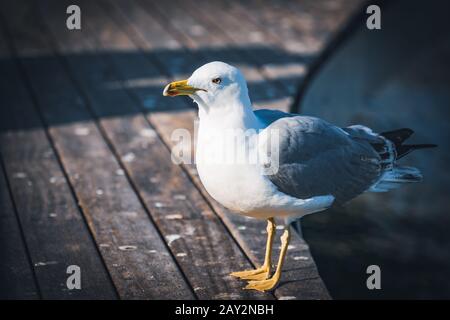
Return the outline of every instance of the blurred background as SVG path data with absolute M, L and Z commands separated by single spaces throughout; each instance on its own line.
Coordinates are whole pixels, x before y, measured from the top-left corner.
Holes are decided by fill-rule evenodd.
M 402 159 L 401 164 L 419 167 L 424 177 L 423 182 L 384 194 L 366 194 L 356 199 L 340 210 L 306 217 L 304 223 L 305 238 L 310 245 L 321 274 L 332 293 L 339 297 L 384 298 L 450 298 L 450 283 L 447 279 L 450 271 L 450 238 L 447 231 L 450 222 L 448 193 L 450 178 L 449 169 L 449 142 L 450 62 L 450 23 L 445 14 L 450 8 L 447 1 L 433 1 L 426 5 L 420 1 L 387 1 L 382 3 L 382 29 L 374 31 L 361 27 L 366 17 L 355 16 L 348 29 L 341 33 L 338 46 L 332 47 L 328 60 L 322 64 L 311 83 L 305 86 L 299 105 L 301 113 L 323 117 L 341 126 L 362 123 L 380 132 L 405 127 L 412 128 L 416 132 L 411 138 L 411 143 L 435 142 L 440 146 L 436 149 L 413 153 Z M 382 289 L 377 292 L 367 290 L 364 283 L 366 267 L 371 264 L 379 265 L 382 271 Z
M 226 277 L 228 272 L 257 264 L 263 253 L 265 223 L 251 221 L 229 213 L 205 194 L 193 166 L 177 166 L 170 163 L 171 133 L 180 127 L 193 131 L 196 109 L 190 100 L 162 98 L 162 89 L 170 80 L 187 78 L 197 67 L 218 59 L 241 68 L 248 82 L 250 96 L 256 108 L 270 108 L 318 116 L 340 126 L 363 124 L 379 132 L 408 126 L 416 131 L 410 143 L 437 143 L 438 149 L 416 151 L 401 162 L 422 169 L 424 182 L 385 194 L 365 194 L 343 207 L 303 218 L 304 240 L 294 242 L 287 265 L 286 283 L 274 294 L 276 298 L 317 299 L 450 298 L 449 163 L 450 41 L 449 5 L 447 1 L 377 1 L 381 11 L 381 30 L 368 30 L 366 7 L 374 2 L 355 0 L 146 1 L 142 0 L 43 1 L 2 1 L 0 8 L 0 147 L 1 163 L 0 186 L 0 281 L 2 298 L 196 298 L 205 299 L 274 298 L 241 291 L 241 284 Z M 84 295 L 65 290 L 65 266 L 69 261 L 91 271 Z M 373 264 L 381 266 L 382 291 L 366 289 L 366 267 Z M 81 30 L 66 28 L 69 4 L 81 8 Z

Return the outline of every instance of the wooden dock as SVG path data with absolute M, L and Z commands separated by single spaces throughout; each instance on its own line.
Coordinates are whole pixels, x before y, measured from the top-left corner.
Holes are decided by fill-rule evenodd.
M 245 283 L 229 276 L 230 272 L 254 267 L 262 262 L 266 237 L 265 222 L 234 215 L 212 200 L 202 187 L 193 165 L 176 165 L 170 160 L 173 129 L 186 128 L 192 132 L 197 110 L 189 100 L 162 98 L 162 89 L 169 80 L 184 78 L 199 66 L 213 60 L 222 60 L 240 67 L 249 82 L 250 94 L 256 106 L 287 110 L 300 81 L 304 78 L 309 66 L 361 1 L 328 0 L 266 1 L 254 0 L 242 2 L 221 0 L 209 1 L 164 1 L 53 1 L 34 1 L 2 1 L 0 11 L 0 149 L 1 159 L 0 182 L 0 298 L 21 299 L 330 299 L 329 294 L 319 275 L 306 243 L 295 236 L 290 247 L 281 284 L 273 293 L 264 293 L 242 290 Z M 81 7 L 81 30 L 68 30 L 66 9 L 72 3 Z M 69 290 L 66 285 L 69 265 L 80 266 L 82 289 Z

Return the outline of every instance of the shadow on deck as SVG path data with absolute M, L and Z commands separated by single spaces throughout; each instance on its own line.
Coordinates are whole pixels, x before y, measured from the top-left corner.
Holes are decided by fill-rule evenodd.
M 83 16 L 82 31 L 69 31 L 65 27 L 67 1 L 3 2 L 0 9 L 0 66 L 3 74 L 0 80 L 0 148 L 1 156 L 0 187 L 0 277 L 2 298 L 87 299 L 329 299 L 329 294 L 319 275 L 306 243 L 300 239 L 293 239 L 281 286 L 273 293 L 260 293 L 242 290 L 244 284 L 228 276 L 230 272 L 254 267 L 261 261 L 265 242 L 265 224 L 231 214 L 208 196 L 203 189 L 193 166 L 179 166 L 170 162 L 171 132 L 179 127 L 191 130 L 196 114 L 188 100 L 162 98 L 161 91 L 169 79 L 188 76 L 196 67 L 212 60 L 222 60 L 240 67 L 248 80 L 252 99 L 257 105 L 287 110 L 297 86 L 320 47 L 350 12 L 359 1 L 347 2 L 338 7 L 325 0 L 321 6 L 315 1 L 286 2 L 283 7 L 269 2 L 269 7 L 218 1 L 205 1 L 201 11 L 223 11 L 221 25 L 192 10 L 186 1 L 169 4 L 173 10 L 166 10 L 167 2 L 109 1 L 79 1 Z M 71 265 L 79 266 L 82 273 L 82 290 L 68 290 L 66 268 Z M 297 31 L 293 35 L 274 23 L 274 14 L 285 17 L 284 21 Z M 299 13 L 313 24 L 321 25 L 316 35 L 310 25 L 303 25 L 298 18 Z M 247 15 L 248 5 L 252 6 L 252 17 Z

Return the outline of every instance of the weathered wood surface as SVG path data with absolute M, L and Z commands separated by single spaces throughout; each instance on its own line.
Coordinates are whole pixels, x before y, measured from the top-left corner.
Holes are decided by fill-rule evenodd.
M 0 162 L 0 284 L 0 299 L 35 299 L 39 298 L 39 294 L 35 280 L 33 269 L 27 250 L 26 245 L 16 211 L 12 200 L 8 181 L 5 176 L 5 166 L 4 168 L 3 158 Z M 0 69 L 4 75 L 0 79 L 0 92 L 16 92 L 9 90 L 15 82 L 17 71 L 14 64 L 10 59 L 11 55 L 6 42 L 7 41 L 0 41 Z M 7 130 L 12 129 L 6 122 L 7 118 L 3 107 L 0 110 L 0 155 L 4 152 L 1 147 L 7 142 Z M 0 32 L 0 39 L 4 40 L 3 29 Z
M 2 55 L 1 107 L 1 152 L 10 184 L 12 194 L 24 235 L 33 269 L 43 298 L 57 299 L 76 298 L 91 299 L 114 298 L 115 294 L 107 273 L 97 252 L 97 248 L 91 238 L 63 173 L 38 115 L 35 110 L 30 96 L 22 80 L 18 69 L 13 60 Z M 83 270 L 91 270 L 83 276 L 83 290 L 68 291 L 66 286 L 67 266 L 77 264 Z M 16 21 L 21 21 L 21 12 L 17 11 Z M 9 43 L 3 37 L 1 43 Z M 22 34 L 22 40 L 27 36 Z M 10 28 L 15 27 L 12 22 Z
M 130 184 L 126 175 L 122 174 L 123 168 L 116 158 L 102 132 L 103 128 L 99 127 L 88 110 L 86 102 L 68 75 L 62 63 L 51 54 L 50 42 L 45 37 L 40 40 L 34 35 L 35 50 L 46 50 L 50 56 L 44 61 L 24 60 L 25 69 L 28 73 L 42 113 L 49 125 L 49 130 L 75 192 L 116 287 L 121 298 L 193 298 L 192 292 L 167 249 L 167 245 L 163 240 L 151 222 L 139 198 Z M 39 29 L 37 33 L 46 35 L 46 29 L 41 25 L 42 17 L 37 16 L 35 10 L 29 11 L 28 20 L 34 28 L 23 26 L 23 32 L 32 32 Z M 102 95 L 111 101 L 124 102 L 124 95 L 119 92 L 114 96 Z M 84 120 L 80 122 L 69 122 L 74 117 Z
M 0 283 L 2 284 L 0 288 L 0 299 L 35 299 L 39 298 L 32 267 L 29 259 L 27 255 L 26 245 L 23 239 L 20 227 L 10 196 L 7 183 L 2 169 L 0 172 Z
M 67 55 L 69 65 L 74 76 L 87 95 L 94 112 L 100 121 L 108 140 L 122 161 L 125 169 L 163 236 L 168 242 L 170 250 L 199 297 L 221 298 L 254 298 L 268 296 L 263 294 L 241 290 L 241 286 L 228 275 L 234 269 L 251 267 L 243 253 L 238 248 L 221 223 L 213 214 L 207 204 L 178 166 L 169 161 L 170 152 L 159 139 L 156 133 L 149 125 L 143 115 L 137 115 L 111 118 L 117 110 L 136 112 L 134 103 L 123 88 L 118 85 L 112 93 L 107 89 L 109 84 L 115 83 L 120 84 L 121 80 L 114 71 L 109 62 L 109 56 L 100 54 L 96 60 L 85 60 Z M 124 48 L 127 38 L 121 37 L 112 26 L 105 25 L 108 21 L 100 9 L 91 2 L 80 2 L 86 10 L 86 27 L 91 32 L 80 38 L 73 38 L 75 34 L 63 29 L 58 29 L 61 34 L 54 28 L 56 36 L 60 41 L 63 51 L 67 53 L 76 41 L 78 47 L 95 43 L 96 30 L 110 29 L 113 35 L 99 45 L 107 45 L 106 50 Z M 42 11 L 50 13 L 53 6 Z M 51 20 L 56 25 L 61 21 Z M 227 260 L 228 264 L 218 263 Z M 206 280 L 208 287 L 203 286 Z
M 212 199 L 209 196 L 203 188 L 198 178 L 194 165 L 186 165 L 187 171 L 196 185 L 210 202 L 214 209 L 229 227 L 232 233 L 251 259 L 255 265 L 261 263 L 264 245 L 266 236 L 265 231 L 265 222 L 239 216 L 229 212 Z M 287 296 L 295 297 L 301 294 L 295 282 L 318 277 L 314 263 L 305 243 L 298 238 L 294 238 L 290 247 L 290 254 L 286 264 L 286 271 L 284 275 L 285 285 L 280 287 L 276 292 L 277 297 Z M 175 114 L 160 112 L 148 115 L 149 119 L 154 122 L 156 127 L 167 144 L 172 145 L 175 143 L 170 139 L 172 131 L 178 128 L 187 128 L 194 136 L 193 125 L 195 118 L 195 113 L 182 111 Z M 309 297 L 322 297 L 326 296 L 326 290 L 319 280 L 313 283 L 319 285 L 314 292 L 317 295 Z M 178 18 L 177 20 L 180 25 L 180 30 L 186 30 L 191 20 L 186 21 L 187 25 L 183 26 Z M 142 22 L 152 19 L 151 15 L 142 15 Z M 141 97 L 141 103 L 145 103 L 145 97 Z M 195 45 L 196 41 L 192 40 L 191 45 Z M 258 74 L 258 70 L 252 70 L 254 73 Z M 198 56 L 200 54 L 194 52 L 193 55 Z M 139 22 L 138 18 L 132 22 Z M 206 58 L 199 56 L 199 60 Z M 227 55 L 222 58 L 227 60 Z M 261 88 L 262 91 L 268 88 Z M 126 73 L 127 68 L 123 68 Z M 248 69 L 244 69 L 245 73 Z M 258 75 L 262 78 L 262 74 Z
M 47 1 L 2 3 L 1 12 L 18 56 L 19 72 L 10 56 L 3 56 L 0 62 L 9 66 L 8 82 L 1 81 L 1 91 L 11 91 L 0 99 L 16 107 L 8 114 L 2 106 L 1 152 L 19 219 L 10 231 L 19 240 L 22 227 L 25 241 L 19 261 L 28 289 L 18 283 L 15 287 L 25 290 L 22 297 L 64 298 L 111 298 L 138 299 L 160 298 L 241 299 L 273 299 L 274 295 L 241 290 L 244 283 L 228 277 L 229 272 L 253 267 L 261 263 L 265 242 L 265 222 L 245 218 L 231 213 L 210 198 L 200 183 L 194 165 L 175 165 L 170 160 L 170 149 L 177 143 L 171 140 L 173 130 L 186 127 L 193 135 L 196 113 L 189 100 L 163 98 L 160 91 L 167 81 L 186 77 L 197 67 L 212 60 L 224 60 L 240 67 L 249 81 L 249 89 L 257 107 L 286 109 L 292 99 L 293 88 L 305 73 L 310 59 L 320 48 L 311 44 L 324 43 L 338 23 L 326 23 L 316 35 L 315 28 L 306 28 L 295 16 L 301 14 L 316 23 L 339 12 L 341 19 L 350 13 L 351 3 L 342 10 L 326 1 L 322 8 L 309 2 L 302 14 L 304 0 L 275 6 L 221 1 L 201 1 L 196 11 L 185 2 L 104 1 L 82 1 L 82 31 L 69 31 L 65 26 L 67 1 Z M 305 242 L 297 238 L 292 241 L 281 285 L 274 293 L 277 298 L 302 299 L 328 299 L 328 295 Z M 66 290 L 64 269 L 60 278 L 55 276 L 65 264 L 81 264 L 88 289 L 79 292 Z M 14 213 L 11 199 L 1 206 L 10 218 Z M 276 22 L 278 17 L 297 32 L 288 32 Z M 13 179 L 13 173 L 25 173 L 26 179 Z M 212 18 L 217 10 L 222 11 L 220 20 Z M 2 191 L 1 196 L 8 198 L 10 193 Z M 37 284 L 33 288 L 34 272 Z

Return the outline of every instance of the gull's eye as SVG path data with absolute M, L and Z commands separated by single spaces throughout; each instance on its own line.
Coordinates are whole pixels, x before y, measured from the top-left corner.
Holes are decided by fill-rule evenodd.
M 222 78 L 215 78 L 211 80 L 213 81 L 212 82 L 215 84 L 220 84 L 222 80 L 220 79 Z

